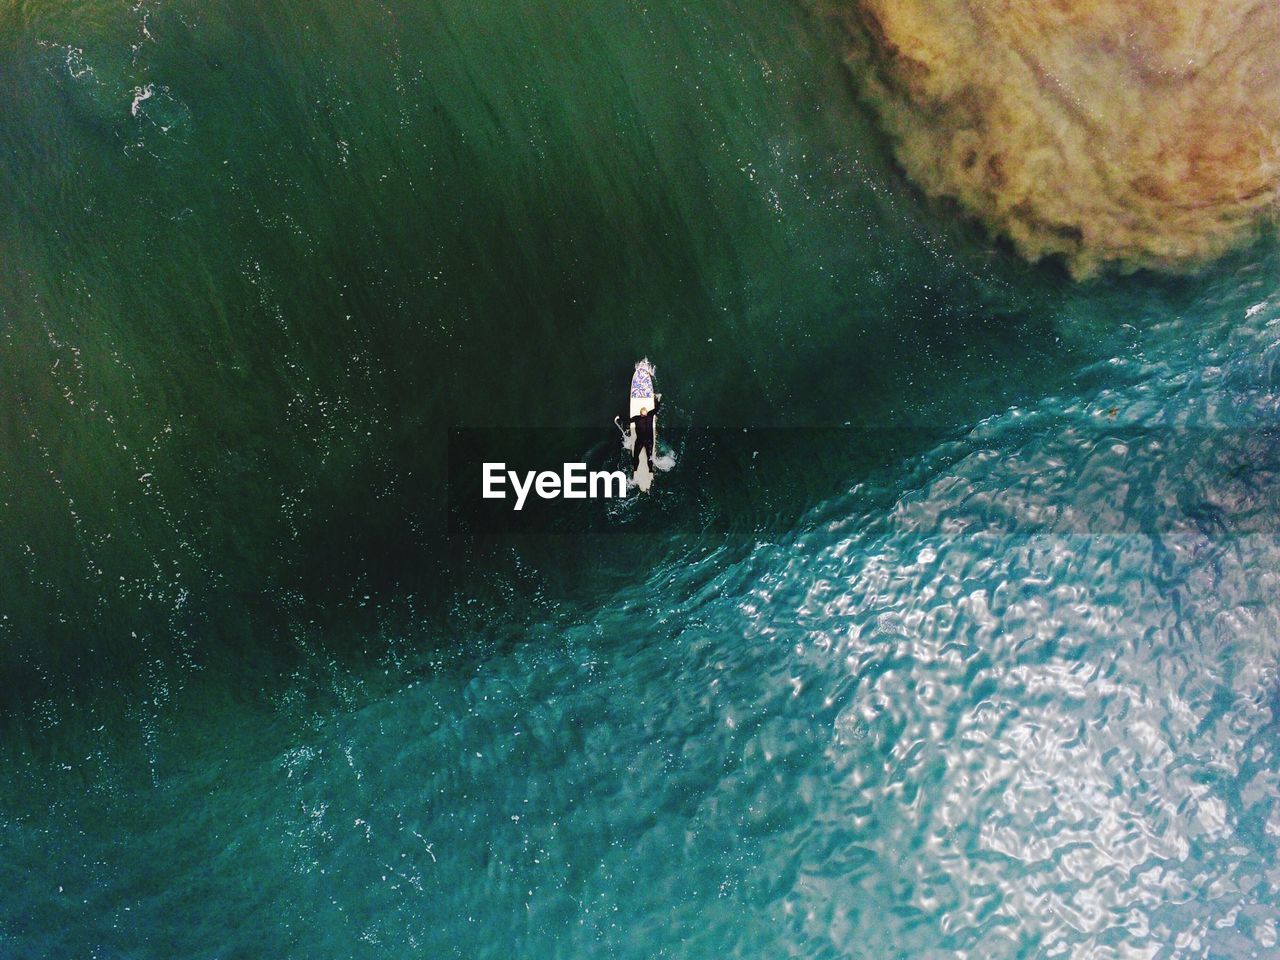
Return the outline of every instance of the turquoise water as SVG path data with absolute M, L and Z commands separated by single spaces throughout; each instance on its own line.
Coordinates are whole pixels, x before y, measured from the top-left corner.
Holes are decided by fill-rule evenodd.
M 902 180 L 841 63 L 841 39 L 799 6 L 569 4 L 155 5 L 10 5 L 0 16 L 0 151 L 4 445 L 0 476 L 0 618 L 5 706 L 0 734 L 0 953 L 20 957 L 1203 957 L 1276 955 L 1277 717 L 1280 305 L 1274 249 L 1251 249 L 1181 281 L 1141 275 L 1073 285 L 1055 264 L 1032 268 Z M 446 530 L 448 428 L 553 427 L 547 461 L 614 440 L 610 421 L 637 356 L 656 359 L 679 461 L 657 497 L 592 534 L 475 542 Z M 758 459 L 712 451 L 704 438 L 745 427 Z

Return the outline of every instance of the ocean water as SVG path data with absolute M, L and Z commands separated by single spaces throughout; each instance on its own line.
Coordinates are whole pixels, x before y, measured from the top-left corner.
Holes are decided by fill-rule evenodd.
M 1278 957 L 1280 554 L 1280 261 L 1265 240 L 1183 277 L 1109 274 L 1078 284 L 1060 263 L 1027 264 L 958 211 L 911 186 L 843 61 L 844 35 L 803 5 L 567 3 L 12 4 L 0 12 L 0 334 L 0 666 L 0 955 L 23 958 L 442 957 Z M 606 459 L 633 361 L 655 359 L 677 463 L 653 496 L 586 528 L 478 537 L 448 526 L 450 427 L 487 431 L 553 463 L 587 449 Z

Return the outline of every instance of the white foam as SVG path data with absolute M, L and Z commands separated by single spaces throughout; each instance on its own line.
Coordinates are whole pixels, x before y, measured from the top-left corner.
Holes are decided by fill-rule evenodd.
M 130 115 L 136 117 L 139 113 L 139 109 L 141 104 L 154 96 L 154 84 L 147 84 L 145 87 L 134 87 L 134 94 L 130 110 Z

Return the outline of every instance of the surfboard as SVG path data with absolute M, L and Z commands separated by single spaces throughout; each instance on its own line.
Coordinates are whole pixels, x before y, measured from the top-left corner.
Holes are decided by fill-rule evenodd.
M 652 411 L 655 406 L 655 371 L 653 365 L 646 359 L 637 362 L 631 381 L 629 405 L 629 416 L 638 415 L 642 408 Z M 654 467 L 647 454 L 643 453 L 633 477 L 637 487 L 642 491 L 648 491 L 652 483 L 654 472 Z M 636 440 L 635 426 L 628 423 L 628 431 L 624 445 L 628 452 L 633 451 Z M 655 456 L 657 448 L 658 424 L 656 416 L 653 422 L 654 444 Z

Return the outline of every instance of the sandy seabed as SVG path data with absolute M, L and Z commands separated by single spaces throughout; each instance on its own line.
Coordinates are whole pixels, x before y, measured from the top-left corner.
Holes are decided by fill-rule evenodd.
M 1188 270 L 1249 239 L 1274 218 L 1280 177 L 1280 5 L 1270 0 L 1190 0 L 1176 5 L 1154 0 L 1001 0 L 979 3 L 962 0 L 857 0 L 838 11 L 852 38 L 851 61 L 909 176 L 930 195 L 953 198 L 1032 260 L 1061 254 L 1073 275 L 1086 278 L 1109 264 L 1124 269 Z

